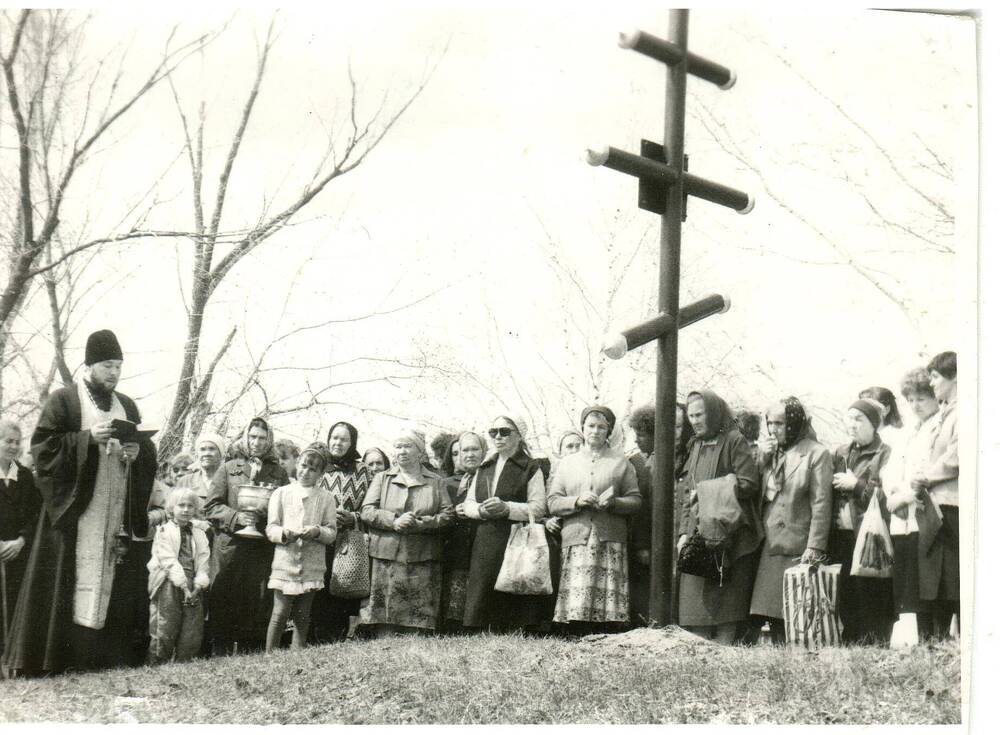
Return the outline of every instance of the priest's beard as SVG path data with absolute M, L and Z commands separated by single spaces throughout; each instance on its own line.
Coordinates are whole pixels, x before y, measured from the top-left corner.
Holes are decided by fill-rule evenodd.
M 86 376 L 84 379 L 86 386 L 97 407 L 103 411 L 110 411 L 114 389 L 114 385 L 109 387 L 100 381 L 96 380 L 93 376 Z

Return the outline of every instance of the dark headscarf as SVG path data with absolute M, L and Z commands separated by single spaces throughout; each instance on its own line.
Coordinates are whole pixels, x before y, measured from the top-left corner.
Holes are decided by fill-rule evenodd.
M 601 414 L 607 421 L 609 425 L 608 432 L 609 436 L 614 429 L 616 422 L 615 414 L 607 407 L 599 405 L 593 405 L 584 409 L 581 414 L 580 424 L 581 428 L 590 414 L 595 412 Z
M 804 407 L 796 397 L 790 396 L 778 401 L 784 408 L 785 432 L 785 439 L 780 446 L 781 450 L 786 450 L 796 444 L 802 439 L 807 437 L 811 438 L 815 436 Z
M 327 447 L 329 447 L 330 439 L 334 430 L 339 426 L 343 426 L 348 430 L 350 437 L 350 445 L 346 453 L 341 458 L 333 458 L 331 454 L 331 464 L 337 469 L 343 472 L 352 473 L 355 471 L 360 455 L 357 449 L 358 441 L 358 429 L 349 422 L 341 421 L 333 424 L 328 431 L 327 438 Z
M 379 454 L 382 459 L 384 465 L 387 471 L 391 466 L 391 462 L 389 458 L 385 452 L 378 447 L 372 447 L 363 452 L 362 459 L 372 452 Z
M 709 390 L 703 390 L 690 392 L 687 397 L 688 406 L 694 397 L 700 398 L 704 401 L 707 430 L 705 437 L 700 437 L 707 440 L 713 439 L 721 433 L 735 426 L 735 418 L 728 404 L 714 392 Z

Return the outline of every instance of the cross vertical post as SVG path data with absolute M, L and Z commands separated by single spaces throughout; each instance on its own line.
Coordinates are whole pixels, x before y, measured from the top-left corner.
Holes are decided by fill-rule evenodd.
M 650 595 L 650 619 L 661 625 L 673 621 L 672 609 L 673 593 L 673 546 L 675 518 L 674 468 L 675 444 L 675 407 L 677 391 L 678 325 L 674 321 L 658 339 L 653 485 L 652 490 L 652 533 Z M 688 10 L 670 10 L 668 40 L 682 50 L 683 56 L 679 62 L 666 68 L 666 86 L 664 144 L 666 163 L 677 172 L 676 182 L 667 188 L 666 210 L 662 216 L 660 245 L 659 310 L 669 314 L 678 314 L 681 258 L 681 239 L 684 198 L 683 178 L 685 102 L 687 74 Z

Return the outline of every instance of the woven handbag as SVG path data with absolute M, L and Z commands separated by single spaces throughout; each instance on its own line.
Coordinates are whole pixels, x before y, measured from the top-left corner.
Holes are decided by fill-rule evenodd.
M 342 529 L 335 542 L 329 587 L 330 594 L 336 597 L 348 599 L 358 599 L 368 597 L 370 593 L 370 563 L 367 535 L 358 528 Z

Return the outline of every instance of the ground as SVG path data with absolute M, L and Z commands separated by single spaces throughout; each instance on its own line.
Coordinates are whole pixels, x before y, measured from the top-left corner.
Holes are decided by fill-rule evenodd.
M 816 653 L 766 646 L 747 649 L 716 646 L 674 629 L 639 629 L 629 633 L 578 640 L 487 635 L 448 637 L 402 637 L 371 641 L 354 641 L 306 649 L 133 669 L 0 682 L 0 721 L 58 721 L 116 723 L 346 723 L 385 724 L 408 723 L 831 723 L 952 724 L 960 722 L 960 656 L 957 642 L 889 650 L 858 648 L 826 649 Z

